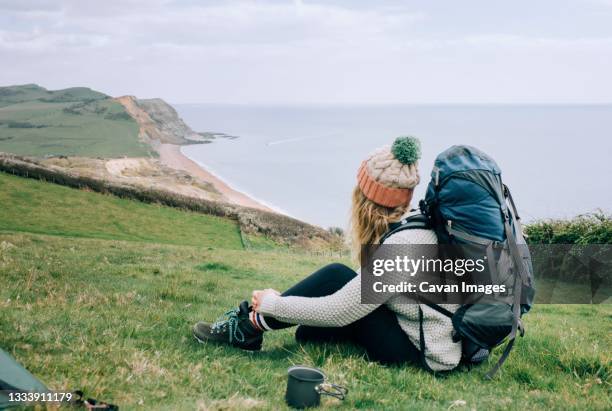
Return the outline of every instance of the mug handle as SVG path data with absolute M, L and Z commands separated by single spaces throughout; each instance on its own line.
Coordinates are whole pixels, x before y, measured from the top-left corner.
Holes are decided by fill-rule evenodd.
M 349 390 L 345 387 L 331 383 L 322 383 L 315 386 L 315 390 L 318 394 L 331 396 L 340 400 L 344 400 Z

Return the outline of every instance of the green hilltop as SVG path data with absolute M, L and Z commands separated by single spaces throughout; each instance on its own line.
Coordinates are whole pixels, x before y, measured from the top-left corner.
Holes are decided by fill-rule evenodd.
M 104 94 L 85 87 L 74 87 L 55 91 L 49 90 L 35 84 L 27 84 L 25 85 L 19 85 L 4 87 L 0 87 L 0 107 L 14 104 L 34 101 L 51 102 L 79 102 L 89 100 L 101 100 L 110 98 L 110 96 Z
M 132 157 L 150 156 L 150 148 L 138 139 L 139 127 L 120 103 L 105 94 L 83 87 L 77 87 L 52 91 L 34 84 L 19 85 L 0 88 L 0 151 L 21 155 L 41 157 L 50 156 L 77 156 L 110 158 L 127 156 Z

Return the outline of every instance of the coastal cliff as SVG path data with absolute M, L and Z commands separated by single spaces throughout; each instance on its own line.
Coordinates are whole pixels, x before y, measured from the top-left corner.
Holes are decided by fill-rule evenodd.
M 114 99 L 118 102 L 123 105 L 128 114 L 137 122 L 140 128 L 140 138 L 156 147 L 161 143 L 182 145 L 195 143 L 204 141 L 205 139 L 197 133 L 192 130 L 180 117 L 174 108 L 163 100 L 158 98 L 150 99 L 138 99 L 133 96 L 124 96 Z
M 180 146 L 207 142 L 215 137 L 193 131 L 180 117 L 174 108 L 160 99 L 138 99 L 134 96 L 110 97 L 105 94 L 83 87 L 52 91 L 33 84 L 20 86 L 0 87 L 0 171 L 40 179 L 74 187 L 85 188 L 148 202 L 159 203 L 203 213 L 227 217 L 237 221 L 246 246 L 250 235 L 267 237 L 278 243 L 309 248 L 327 248 L 332 244 L 338 249 L 338 238 L 323 229 L 277 213 L 242 193 L 235 190 L 181 153 Z
M 191 176 L 194 180 L 203 182 L 210 188 L 207 193 L 199 194 L 195 192 L 187 193 L 179 190 L 180 194 L 195 195 L 200 198 L 230 203 L 240 206 L 253 208 L 270 212 L 275 211 L 240 192 L 235 190 L 223 181 L 181 153 L 180 147 L 184 145 L 209 142 L 212 137 L 205 137 L 193 131 L 180 117 L 174 108 L 160 98 L 140 100 L 133 96 L 123 96 L 114 99 L 120 103 L 139 126 L 139 138 L 154 149 L 159 157 L 159 166 L 168 169 Z M 123 160 L 115 160 L 122 163 L 120 168 L 132 168 L 133 161 Z M 170 188 L 171 191 L 177 191 L 176 188 Z

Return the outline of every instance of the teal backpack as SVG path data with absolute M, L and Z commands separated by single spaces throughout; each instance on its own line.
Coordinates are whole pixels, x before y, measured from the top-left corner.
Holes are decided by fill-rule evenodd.
M 486 251 L 491 278 L 498 284 L 505 284 L 513 299 L 508 303 L 490 303 L 486 296 L 476 296 L 453 313 L 436 304 L 421 300 L 425 304 L 452 319 L 454 330 L 454 340 L 462 342 L 462 362 L 466 364 L 476 364 L 485 360 L 492 349 L 506 341 L 508 342 L 499 360 L 485 376 L 492 378 L 507 358 L 515 342 L 517 334 L 524 335 L 521 317 L 530 310 L 535 294 L 531 257 L 522 232 L 519 215 L 509 190 L 502 182 L 500 169 L 493 159 L 478 149 L 468 146 L 452 146 L 436 158 L 425 198 L 420 204 L 421 213 L 391 225 L 389 230 L 382 238 L 381 243 L 392 234 L 405 229 L 428 228 L 435 230 L 439 244 L 476 245 Z M 421 352 L 424 356 L 424 336 L 421 311 Z M 462 258 L 469 257 L 469 246 Z

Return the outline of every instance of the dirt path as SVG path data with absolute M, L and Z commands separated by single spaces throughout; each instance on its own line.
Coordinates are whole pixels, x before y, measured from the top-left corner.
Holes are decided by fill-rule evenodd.
M 244 194 L 233 189 L 224 182 L 181 153 L 179 145 L 169 144 L 162 144 L 156 149 L 159 153 L 162 164 L 172 168 L 185 171 L 192 175 L 197 177 L 202 180 L 210 183 L 226 198 L 228 202 L 248 207 L 256 208 L 267 211 L 274 211 Z

